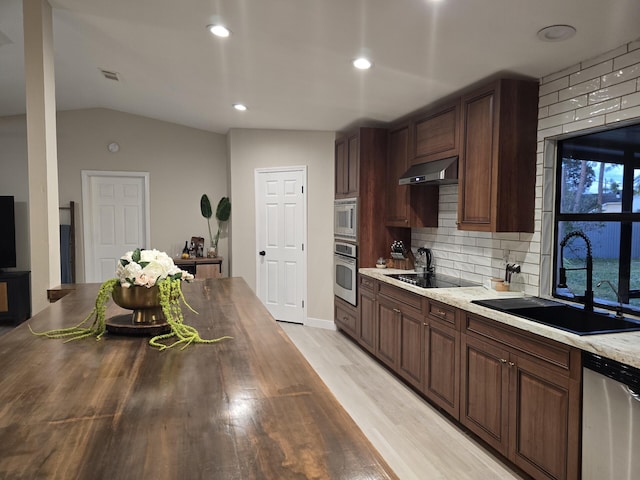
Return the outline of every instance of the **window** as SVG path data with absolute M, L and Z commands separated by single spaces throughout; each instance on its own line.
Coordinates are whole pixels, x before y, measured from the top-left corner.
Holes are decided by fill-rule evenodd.
M 558 145 L 558 167 L 556 176 L 555 237 L 555 269 L 553 295 L 559 297 L 569 299 L 583 303 L 587 285 L 586 265 L 587 243 L 584 238 L 570 232 L 581 230 L 589 241 L 593 266 L 592 289 L 596 306 L 614 309 L 621 302 L 627 312 L 640 313 L 640 124 L 592 134 L 561 141 Z M 566 274 L 566 283 L 560 272 L 562 268 Z

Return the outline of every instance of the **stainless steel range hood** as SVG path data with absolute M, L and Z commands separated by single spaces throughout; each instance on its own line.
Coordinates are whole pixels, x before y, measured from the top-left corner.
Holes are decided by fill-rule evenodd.
M 453 184 L 458 182 L 457 178 L 445 178 L 445 171 L 458 160 L 457 156 L 452 157 L 440 160 L 413 165 L 399 178 L 399 185 L 412 184 Z

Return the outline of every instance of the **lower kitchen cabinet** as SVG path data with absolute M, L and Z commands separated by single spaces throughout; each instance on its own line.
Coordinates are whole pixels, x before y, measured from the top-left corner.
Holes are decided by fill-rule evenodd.
M 361 346 L 370 352 L 375 354 L 376 346 L 376 314 L 375 295 L 373 289 L 373 281 L 364 277 L 360 276 L 358 297 L 359 299 L 359 318 L 360 322 L 357 340 Z
M 553 341 L 508 330 L 488 319 L 467 315 L 467 334 L 462 335 L 461 423 L 535 479 L 579 479 L 580 386 L 580 351 Z
M 358 309 L 336 299 L 336 325 L 410 386 L 473 433 L 506 459 L 535 479 L 575 480 L 580 478 L 581 366 L 580 350 L 425 297 L 394 285 L 359 275 Z
M 459 419 L 459 384 L 460 332 L 445 323 L 434 319 L 429 319 L 423 331 L 424 339 L 423 359 L 424 369 L 424 380 L 422 391 L 430 400 L 456 419 Z
M 358 327 L 359 323 L 358 318 L 358 311 L 356 307 L 338 297 L 334 297 L 334 317 L 337 328 L 338 328 L 344 331 L 354 338 L 357 338 L 358 334 Z

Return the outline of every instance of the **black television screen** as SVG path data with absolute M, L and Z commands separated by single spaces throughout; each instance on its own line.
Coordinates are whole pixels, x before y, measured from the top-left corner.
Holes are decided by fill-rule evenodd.
M 14 196 L 0 196 L 0 268 L 7 268 L 16 267 L 16 251 L 15 228 L 15 221 L 14 200 Z

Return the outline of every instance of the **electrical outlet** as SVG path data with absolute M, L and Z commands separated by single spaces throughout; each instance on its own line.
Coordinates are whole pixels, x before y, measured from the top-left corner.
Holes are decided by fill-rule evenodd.
M 505 248 L 503 251 L 503 260 L 505 263 L 509 263 L 510 254 L 510 250 Z

